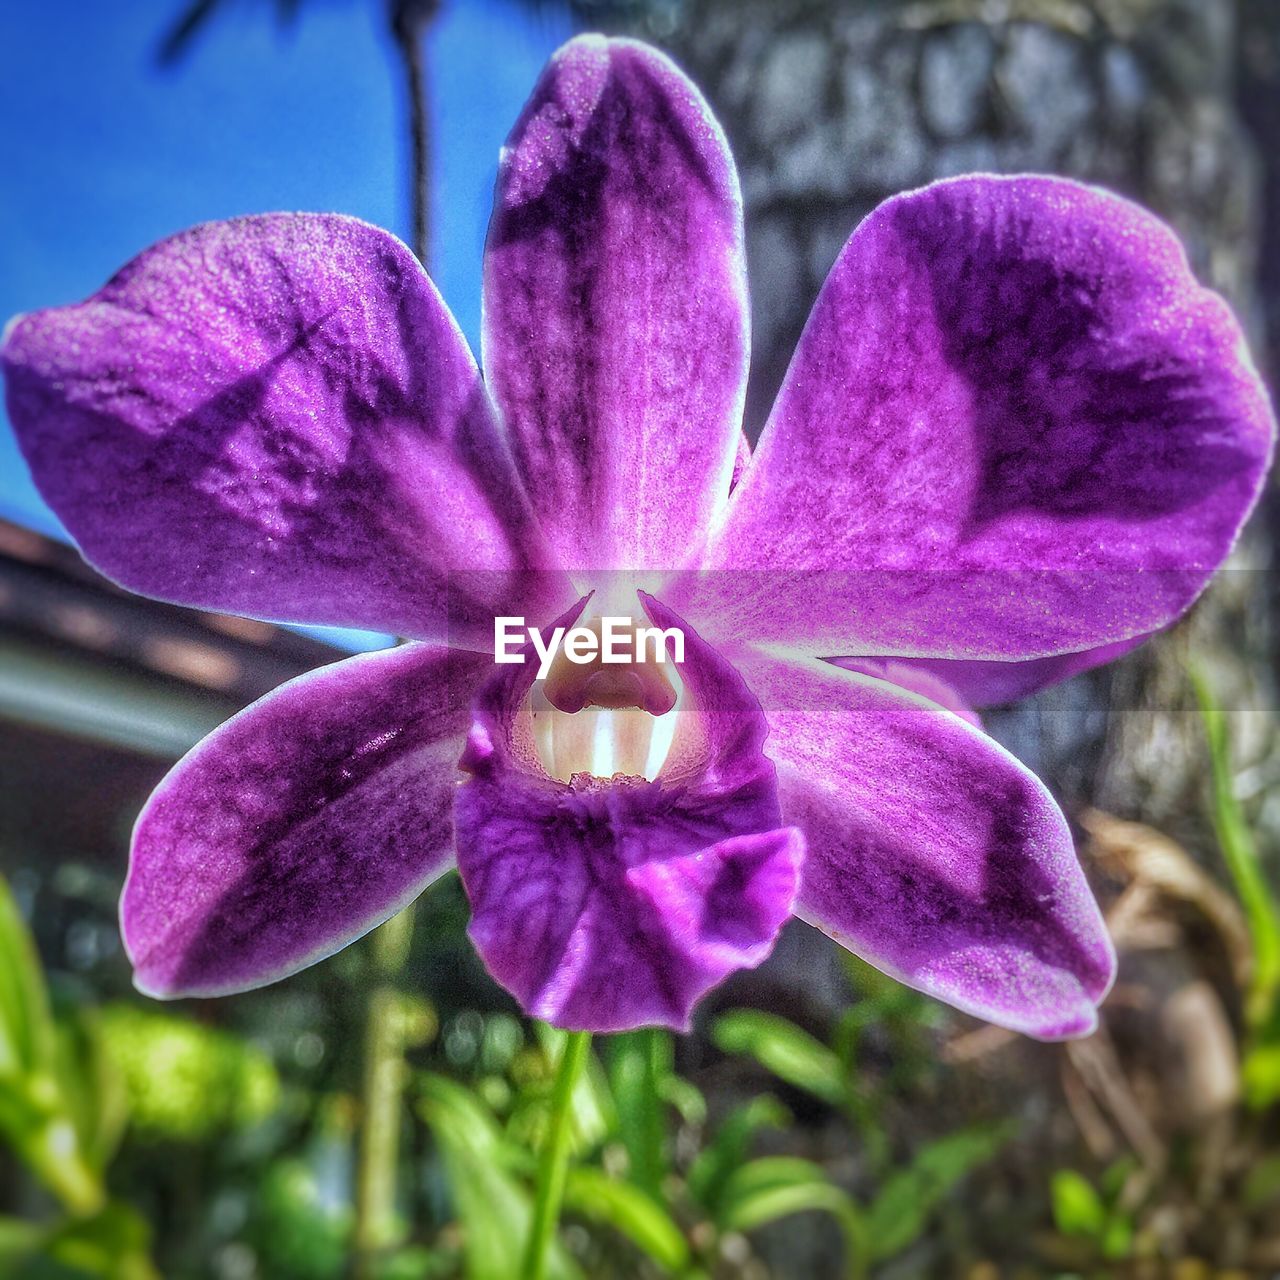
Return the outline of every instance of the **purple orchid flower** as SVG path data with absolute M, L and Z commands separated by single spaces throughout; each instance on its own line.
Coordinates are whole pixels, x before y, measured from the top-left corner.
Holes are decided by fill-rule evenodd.
M 723 134 L 697 91 L 666 58 L 642 45 L 592 36 L 573 40 L 548 65 L 503 154 L 484 268 L 484 379 L 433 285 L 399 240 L 347 216 L 273 215 L 205 225 L 148 249 L 86 303 L 18 318 L 2 347 L 10 414 L 39 488 L 94 565 L 144 595 L 273 620 L 354 625 L 412 636 L 415 642 L 304 674 L 230 720 L 173 768 L 139 817 L 121 913 L 139 988 L 159 996 L 228 994 L 279 979 L 349 943 L 409 902 L 456 861 L 473 908 L 471 935 L 488 967 L 530 1013 L 569 1028 L 686 1027 L 694 1002 L 732 970 L 761 962 L 791 911 L 898 979 L 981 1017 L 1045 1039 L 1087 1033 L 1115 969 L 1112 949 L 1060 812 L 1042 783 L 978 728 L 975 707 L 1023 694 L 1127 650 L 1186 611 L 1228 552 L 1261 487 L 1274 435 L 1270 407 L 1227 306 L 1196 284 L 1172 232 L 1125 199 L 1053 177 L 959 177 L 886 201 L 851 236 L 824 286 L 755 453 L 740 431 L 748 347 L 741 194 Z M 494 664 L 494 617 L 570 622 L 600 615 L 601 603 L 686 637 L 676 710 L 652 671 L 624 680 L 598 669 Z M 591 756 L 603 733 L 614 764 Z

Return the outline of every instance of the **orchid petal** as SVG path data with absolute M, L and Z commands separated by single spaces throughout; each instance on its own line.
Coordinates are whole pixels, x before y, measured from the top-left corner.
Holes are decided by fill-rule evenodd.
M 791 910 L 804 843 L 798 831 L 781 830 L 773 769 L 761 750 L 766 729 L 757 704 L 732 666 L 685 626 L 684 695 L 671 754 L 657 778 L 576 776 L 568 785 L 549 778 L 533 753 L 529 692 L 533 681 L 532 664 L 498 668 L 480 693 L 462 767 L 472 775 L 457 793 L 457 864 L 474 911 L 469 934 L 490 971 L 532 1015 L 568 1028 L 608 1031 L 658 1024 L 686 1030 L 694 1003 L 727 974 L 763 961 Z M 645 598 L 651 618 L 663 628 L 680 624 L 658 601 Z
M 331 954 L 394 914 L 452 865 L 452 807 L 472 694 L 490 665 L 488 656 L 415 644 L 350 658 L 293 680 L 239 713 L 190 752 L 161 783 L 138 819 L 121 910 L 122 929 L 139 989 L 156 997 L 222 995 L 274 982 Z
M 1226 555 L 1257 496 L 1271 450 L 1274 420 L 1235 319 L 1219 297 L 1197 286 L 1174 234 L 1154 217 L 1119 197 L 1056 178 L 976 176 L 947 181 L 886 201 L 852 235 L 821 292 L 763 436 L 704 560 L 710 572 L 671 599 L 717 637 L 737 635 L 785 644 L 805 653 L 971 659 L 1038 658 L 1114 644 L 1160 628 L 1187 608 Z
M 1077 860 L 1065 820 L 1041 782 L 993 741 L 960 719 L 895 686 L 815 661 L 750 654 L 739 663 L 770 720 L 769 754 L 776 764 L 784 819 L 805 831 L 807 851 L 796 914 L 897 979 L 992 1022 L 1048 1040 L 1085 1033 L 1096 1024 L 1095 1006 L 1108 990 L 1115 970 L 1112 946 Z
M 39 489 L 93 564 L 129 589 L 168 601 L 283 621 L 351 625 L 409 635 L 477 641 L 495 612 L 520 613 L 519 593 L 537 584 L 520 570 L 540 553 L 475 363 L 455 323 L 415 258 L 391 235 L 346 216 L 280 214 L 203 225 L 147 249 L 86 303 L 22 316 L 9 329 L 2 351 L 10 417 Z
M 740 192 L 724 135 L 699 93 L 665 56 L 639 43 L 585 35 L 566 44 L 545 70 L 503 153 L 484 267 L 484 363 L 488 382 L 503 411 L 525 487 L 563 564 L 579 569 L 672 568 L 689 560 L 697 539 L 726 501 L 739 437 L 747 364 L 747 310 Z

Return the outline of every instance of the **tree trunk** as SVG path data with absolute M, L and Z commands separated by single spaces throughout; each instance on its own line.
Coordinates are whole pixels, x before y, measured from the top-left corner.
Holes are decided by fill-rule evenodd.
M 410 145 L 411 217 L 411 248 L 424 266 L 429 266 L 431 235 L 430 217 L 431 147 L 426 65 L 424 43 L 428 31 L 438 12 L 439 0 L 391 0 L 391 26 L 393 38 L 404 76 Z

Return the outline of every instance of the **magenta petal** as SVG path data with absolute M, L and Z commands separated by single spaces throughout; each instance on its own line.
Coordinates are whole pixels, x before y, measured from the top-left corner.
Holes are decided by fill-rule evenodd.
M 330 955 L 399 910 L 452 864 L 452 805 L 472 694 L 491 664 L 487 656 L 416 644 L 345 660 L 295 679 L 238 714 L 191 751 L 160 784 L 138 820 L 121 908 L 122 929 L 139 989 L 158 997 L 221 995 L 267 984 Z
M 770 420 L 705 562 L 716 573 L 675 599 L 712 634 L 778 641 L 808 653 L 984 659 L 1045 657 L 1112 644 L 1162 627 L 1187 607 L 1227 553 L 1260 488 L 1271 449 L 1274 419 L 1234 318 L 1220 298 L 1198 286 L 1170 229 L 1120 197 L 1060 179 L 971 177 L 947 181 L 885 202 L 852 235 L 821 292 Z
M 793 827 L 731 838 L 703 850 L 663 860 L 645 862 L 630 869 L 625 876 L 629 887 L 647 899 L 655 915 L 662 920 L 665 939 L 675 961 L 696 975 L 695 984 L 707 989 L 735 970 L 758 966 L 768 955 L 797 890 L 804 847 L 803 836 Z
M 22 316 L 9 330 L 2 351 L 10 417 L 40 490 L 96 567 L 134 591 L 167 600 L 283 621 L 346 624 L 423 637 L 485 640 L 493 612 L 520 613 L 518 593 L 530 580 L 516 571 L 539 553 L 475 363 L 452 317 L 417 261 L 395 237 L 350 217 L 280 214 L 203 225 L 147 249 L 86 303 Z
M 796 913 L 895 978 L 985 1019 L 1047 1040 L 1086 1033 L 1096 1024 L 1095 1006 L 1108 991 L 1114 972 L 1113 949 L 1076 857 L 1065 819 L 1040 781 L 993 741 L 961 720 L 894 686 L 815 661 L 752 657 L 741 665 L 770 722 L 769 754 L 776 763 L 784 820 L 803 829 L 808 847 Z
M 724 136 L 699 93 L 665 56 L 638 43 L 583 35 L 558 51 L 539 81 L 503 152 L 484 268 L 484 362 L 486 377 L 503 411 L 525 486 L 562 562 L 574 568 L 670 568 L 684 564 L 727 497 L 738 441 L 747 365 L 747 316 L 740 193 Z
M 798 884 L 803 838 L 780 827 L 773 768 L 761 750 L 766 729 L 758 706 L 733 668 L 685 627 L 684 698 L 671 755 L 655 781 L 616 776 L 611 781 L 580 774 L 568 785 L 547 777 L 532 754 L 527 695 L 533 680 L 529 665 L 498 668 L 479 696 L 463 765 L 472 775 L 457 793 L 457 863 L 473 909 L 471 936 L 488 968 L 530 1014 L 569 1028 L 610 1032 L 650 1024 L 686 1029 L 694 1003 L 730 972 L 762 962 L 788 916 Z M 652 598 L 645 600 L 652 619 L 663 627 L 681 624 Z

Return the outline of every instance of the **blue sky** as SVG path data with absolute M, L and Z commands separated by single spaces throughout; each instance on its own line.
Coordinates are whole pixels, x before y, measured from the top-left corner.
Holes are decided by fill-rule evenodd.
M 163 71 L 155 67 L 154 49 L 183 0 L 113 0 L 108 5 L 0 4 L 0 216 L 0 323 L 17 312 L 79 300 L 99 287 L 118 267 L 154 240 L 205 219 L 280 209 L 347 212 L 408 235 L 407 144 L 399 74 L 384 28 L 385 0 L 308 0 L 295 24 L 281 28 L 267 0 L 234 0 L 211 22 L 181 66 Z M 468 336 L 478 349 L 480 257 L 498 150 L 545 58 L 571 32 L 567 19 L 550 10 L 535 18 L 511 0 L 448 0 L 427 46 L 433 93 L 435 279 Z M 5 420 L 0 426 L 0 514 L 57 535 L 62 530 L 34 490 Z

